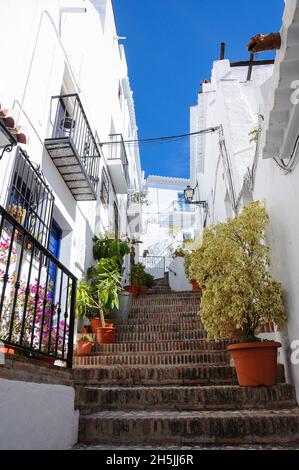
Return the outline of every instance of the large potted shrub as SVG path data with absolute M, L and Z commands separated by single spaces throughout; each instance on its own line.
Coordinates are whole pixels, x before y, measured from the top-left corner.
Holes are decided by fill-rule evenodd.
M 278 327 L 286 321 L 282 298 L 281 284 L 275 281 L 270 272 L 269 246 L 266 242 L 265 233 L 269 219 L 263 204 L 258 201 L 251 203 L 242 210 L 241 214 L 225 223 L 218 224 L 205 231 L 201 247 L 193 252 L 188 267 L 189 276 L 205 286 L 201 301 L 200 316 L 210 339 L 234 338 L 237 329 L 240 333 L 241 341 L 228 347 L 233 357 L 240 385 L 248 386 L 271 385 L 277 382 L 277 348 L 281 346 L 277 341 L 263 341 L 257 336 L 262 327 L 273 321 Z

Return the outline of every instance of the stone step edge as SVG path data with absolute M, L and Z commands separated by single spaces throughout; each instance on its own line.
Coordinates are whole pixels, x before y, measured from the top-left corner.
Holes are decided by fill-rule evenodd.
M 172 356 L 174 352 L 178 355 L 183 356 L 199 354 L 214 354 L 216 355 L 227 354 L 229 358 L 230 353 L 225 349 L 213 349 L 209 350 L 202 349 L 204 350 L 198 350 L 194 351 L 190 350 L 186 350 L 168 351 L 170 352 L 164 351 L 124 351 L 114 352 L 116 351 L 110 352 L 106 351 L 98 352 L 94 352 L 90 354 L 86 355 L 80 355 L 74 354 L 74 357 L 100 357 L 123 356 L 159 356 L 161 355 Z

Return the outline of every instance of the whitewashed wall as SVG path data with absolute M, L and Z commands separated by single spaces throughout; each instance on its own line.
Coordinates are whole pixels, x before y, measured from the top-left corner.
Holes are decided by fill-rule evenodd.
M 251 81 L 246 81 L 248 67 L 231 67 L 228 59 L 214 62 L 210 82 L 202 84 L 202 92 L 198 96 L 198 104 L 191 108 L 190 117 L 191 132 L 197 131 L 215 126 L 222 126 L 227 152 L 230 162 L 232 180 L 236 201 L 242 189 L 245 175 L 252 165 L 255 154 L 255 142 L 250 142 L 249 133 L 258 125 L 258 115 L 264 114 L 273 66 L 269 65 L 254 68 Z M 208 202 L 209 208 L 207 220 L 208 225 L 223 221 L 235 214 L 229 185 L 228 173 L 221 154 L 219 144 L 220 137 L 218 132 L 191 137 L 190 177 L 193 187 L 198 183 L 197 198 Z M 202 209 L 198 208 L 197 229 L 201 233 L 205 216 Z M 240 205 L 247 202 L 246 198 L 241 198 Z
M 115 38 L 117 34 L 114 19 L 111 1 L 57 0 L 13 0 L 9 2 L 1 2 L 0 11 L 2 22 L 2 40 L 0 46 L 1 59 L 6 66 L 2 68 L 0 79 L 0 101 L 2 107 L 11 108 L 18 124 L 22 125 L 29 140 L 28 145 L 24 146 L 32 161 L 40 164 L 47 180 L 53 190 L 55 197 L 54 217 L 63 229 L 62 252 L 62 262 L 80 277 L 92 261 L 90 242 L 93 233 L 102 233 L 113 226 L 113 201 L 118 199 L 120 208 L 120 231 L 122 236 L 130 231 L 127 223 L 126 210 L 126 196 L 115 196 L 112 185 L 110 189 L 110 204 L 108 209 L 99 202 L 76 202 L 69 191 L 53 164 L 43 145 L 44 139 L 49 136 L 49 120 L 51 97 L 60 94 L 66 67 L 68 69 L 66 83 L 69 92 L 78 92 L 92 129 L 96 130 L 102 142 L 110 140 L 109 135 L 114 127 L 114 132 L 123 134 L 124 139 L 136 139 L 137 133 L 133 100 L 127 76 L 127 68 L 124 49 Z M 134 189 L 139 190 L 141 183 L 141 172 L 138 148 L 128 148 L 129 171 Z M 0 182 L 1 192 L 1 203 L 4 204 L 14 159 L 12 154 L 6 154 L 1 162 Z M 86 8 L 87 13 L 64 13 L 61 17 L 61 37 L 59 37 L 60 7 L 77 7 Z M 103 146 L 104 157 L 109 155 L 110 146 Z M 12 20 L 14 25 L 13 34 L 11 28 Z M 101 167 L 106 164 L 102 158 Z M 18 60 L 11 60 L 12 56 Z
M 41 384 L 0 379 L 0 450 L 63 450 L 72 448 L 77 441 L 78 432 L 79 412 L 74 410 L 74 399 L 75 393 L 73 388 L 68 386 Z
M 120 235 L 130 234 L 126 215 L 127 195 L 116 196 L 110 184 L 110 204 L 107 209 L 99 200 L 90 202 L 76 202 L 55 167 L 44 146 L 44 139 L 49 136 L 49 124 L 51 96 L 60 95 L 64 79 L 64 92 L 79 94 L 82 103 L 92 130 L 97 132 L 101 142 L 109 141 L 111 132 L 122 134 L 125 140 L 137 138 L 137 128 L 132 93 L 130 89 L 124 48 L 118 42 L 111 0 L 13 0 L 0 2 L 1 33 L 0 50 L 1 63 L 0 86 L 0 103 L 2 108 L 10 108 L 17 124 L 22 126 L 24 132 L 29 139 L 28 144 L 23 146 L 32 161 L 40 165 L 45 177 L 55 196 L 54 218 L 63 230 L 60 261 L 79 278 L 84 276 L 87 268 L 92 264 L 92 236 L 113 227 L 113 202 L 118 199 L 120 210 Z M 0 379 L 0 448 L 64 449 L 72 446 L 76 439 L 77 415 L 74 411 L 73 392 L 72 388 L 5 381 Z M 14 152 L 5 155 L 0 163 L 0 203 L 5 206 L 14 160 Z M 138 147 L 128 148 L 129 172 L 133 190 L 140 190 L 142 178 Z M 59 13 L 62 7 L 73 7 L 86 8 L 86 13 Z M 99 176 L 101 184 L 101 170 L 109 154 L 109 147 L 104 146 Z
M 194 225 L 194 212 L 183 212 L 174 210 L 173 202 L 178 201 L 178 193 L 184 191 L 190 180 L 179 178 L 171 178 L 156 176 L 148 176 L 147 181 L 148 193 L 147 197 L 149 205 L 143 207 L 143 223 L 145 231 L 141 238 L 143 243 L 141 246 L 141 251 L 145 249 L 149 250 L 149 254 L 159 256 L 168 256 L 171 250 L 175 250 L 177 246 L 181 244 L 183 240 L 183 233 L 186 232 L 194 233 L 193 227 Z

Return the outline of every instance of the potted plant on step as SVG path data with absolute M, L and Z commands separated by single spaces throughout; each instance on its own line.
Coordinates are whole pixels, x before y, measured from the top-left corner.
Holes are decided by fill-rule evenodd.
M 92 346 L 92 337 L 88 334 L 85 332 L 83 332 L 80 339 L 77 342 L 77 354 L 80 355 L 89 355 L 91 354 Z
M 145 295 L 148 293 L 148 289 L 154 286 L 154 277 L 145 271 L 145 267 L 142 263 L 138 263 L 134 265 L 133 265 L 131 269 L 131 282 L 132 286 L 136 289 L 137 294 L 136 292 L 135 296 L 140 295 Z
M 118 263 L 114 258 L 102 258 L 97 265 L 89 269 L 88 276 L 88 282 L 80 281 L 77 292 L 76 314 L 85 317 L 89 315 L 91 311 L 96 313 L 99 320 L 99 325 L 96 329 L 97 341 L 101 343 L 110 343 L 114 342 L 115 336 L 115 327 L 110 323 L 105 322 L 105 317 L 112 308 L 119 308 L 119 299 L 118 295 L 121 290 L 121 275 L 119 271 Z
M 258 335 L 263 326 L 273 321 L 278 327 L 287 321 L 283 305 L 281 284 L 275 281 L 271 275 L 270 268 L 269 248 L 265 238 L 265 232 L 269 219 L 265 209 L 261 203 L 257 201 L 250 204 L 242 210 L 241 214 L 225 223 L 218 224 L 206 230 L 204 234 L 202 246 L 193 252 L 188 269 L 190 277 L 196 279 L 201 285 L 205 284 L 205 289 L 202 294 L 200 316 L 209 337 L 218 340 L 236 337 L 235 331 L 239 331 L 241 338 L 239 342 L 228 347 L 233 357 L 240 386 L 274 385 L 277 381 L 277 349 L 282 345 L 275 341 L 263 341 Z

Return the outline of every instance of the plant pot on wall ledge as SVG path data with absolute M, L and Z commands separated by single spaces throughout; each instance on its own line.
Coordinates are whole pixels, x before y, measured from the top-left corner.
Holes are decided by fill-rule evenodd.
M 247 46 L 248 51 L 252 52 L 253 53 L 261 52 L 271 50 L 275 50 L 280 49 L 281 45 L 281 36 L 279 32 L 274 32 L 276 33 L 265 34 L 267 35 L 262 34 L 258 34 L 251 38 Z
M 2 353 L 9 355 L 14 355 L 15 353 L 15 349 L 12 347 L 4 346 L 1 350 L 0 348 L 0 352 L 4 352 Z
M 279 342 L 271 341 L 267 341 L 263 342 L 241 343 L 228 346 L 228 350 L 232 355 L 234 362 L 239 384 L 241 386 L 249 386 L 253 387 L 260 386 L 265 386 L 276 385 L 278 378 L 277 349 L 282 346 Z

